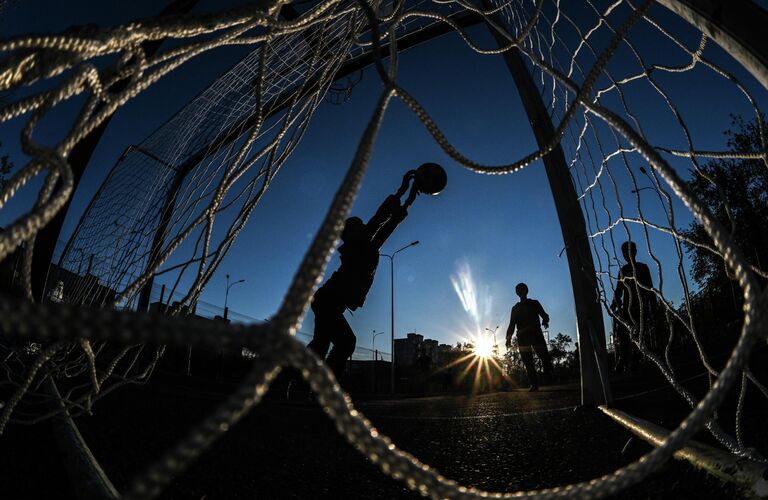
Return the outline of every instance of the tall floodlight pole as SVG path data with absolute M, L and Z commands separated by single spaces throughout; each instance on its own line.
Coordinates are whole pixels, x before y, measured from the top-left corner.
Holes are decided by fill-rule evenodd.
M 229 274 L 225 274 L 227 283 L 225 293 L 224 309 L 224 313 L 223 318 L 226 320 L 228 317 L 228 297 L 229 289 L 233 286 L 240 283 L 244 283 L 245 279 L 238 280 L 230 284 L 229 282 L 230 276 Z
M 417 240 L 397 250 L 391 254 L 379 254 L 390 259 L 390 274 L 391 296 L 391 378 L 390 392 L 394 395 L 395 389 L 395 348 L 394 341 L 395 323 L 394 300 L 394 258 L 396 254 L 408 248 L 419 244 L 419 241 Z
M 577 333 L 580 349 L 582 405 L 610 404 L 612 397 L 604 370 L 607 362 L 602 310 L 600 305 L 593 259 L 582 212 L 560 142 L 544 157 L 543 161 L 556 208 L 567 255 L 577 318 Z M 513 47 L 502 54 L 517 88 L 538 145 L 543 148 L 556 138 L 555 129 L 538 89 L 518 49 Z M 508 41 L 493 28 L 488 26 L 500 46 L 508 46 Z M 504 27 L 501 16 L 495 15 L 494 20 Z M 489 0 L 483 0 L 484 7 L 490 8 Z

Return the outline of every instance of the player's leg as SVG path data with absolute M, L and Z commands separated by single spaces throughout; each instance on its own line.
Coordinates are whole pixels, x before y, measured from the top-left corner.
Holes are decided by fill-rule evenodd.
M 543 333 L 539 331 L 532 336 L 532 346 L 536 354 L 542 362 L 544 374 L 548 376 L 552 374 L 553 368 L 550 353 L 549 353 Z
M 319 358 L 324 360 L 330 347 L 331 340 L 333 329 L 333 317 L 337 308 L 324 292 L 322 287 L 315 294 L 311 307 L 314 314 L 314 326 L 313 337 L 307 347 L 313 351 Z M 311 392 L 308 386 L 298 373 L 289 373 L 287 383 L 285 390 L 286 399 L 290 400 L 303 395 L 307 398 L 306 394 Z
M 530 344 L 524 336 L 522 339 L 520 333 L 518 333 L 518 349 L 530 383 L 531 385 L 531 390 L 538 390 L 538 382 L 533 355 L 533 350 Z
M 629 371 L 630 365 L 631 343 L 628 330 L 620 321 L 616 320 L 614 324 L 616 360 L 615 370 L 617 374 Z
M 346 362 L 354 351 L 356 344 L 356 338 L 350 326 L 344 317 L 342 312 L 334 317 L 333 331 L 331 339 L 333 343 L 333 347 L 327 359 L 327 363 L 334 373 L 337 379 L 340 380 L 345 370 Z
M 337 307 L 328 300 L 321 287 L 316 293 L 313 301 L 311 307 L 314 313 L 314 329 L 313 338 L 308 345 L 321 359 L 325 359 L 329 349 L 333 333 L 335 319 L 334 318 L 337 314 Z

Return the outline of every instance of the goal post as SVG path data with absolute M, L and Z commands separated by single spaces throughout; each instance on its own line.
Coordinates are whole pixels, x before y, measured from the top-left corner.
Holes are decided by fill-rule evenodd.
M 717 43 L 748 70 L 764 87 L 768 88 L 768 39 L 763 31 L 768 24 L 768 12 L 762 7 L 752 0 L 730 0 L 726 1 L 710 0 L 655 0 L 688 22 Z

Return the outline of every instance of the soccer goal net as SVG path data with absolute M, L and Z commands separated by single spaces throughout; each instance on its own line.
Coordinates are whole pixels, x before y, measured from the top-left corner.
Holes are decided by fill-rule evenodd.
M 128 497 L 153 496 L 259 401 L 283 367 L 298 368 L 345 439 L 385 473 L 434 498 L 501 496 L 544 497 L 609 495 L 641 480 L 704 429 L 732 455 L 762 462 L 767 451 L 754 422 L 743 422 L 744 409 L 768 399 L 765 380 L 753 365 L 765 350 L 765 281 L 768 156 L 764 118 L 768 72 L 761 43 L 750 34 L 766 13 L 753 4 L 737 2 L 720 18 L 696 1 L 433 0 L 393 2 L 334 0 L 297 4 L 267 0 L 221 12 L 153 18 L 122 26 L 73 28 L 59 34 L 22 36 L 0 41 L 0 92 L 11 91 L 0 108 L 0 122 L 23 122 L 20 144 L 29 159 L 1 187 L 0 209 L 28 186 L 40 185 L 31 208 L 0 232 L 0 260 L 11 264 L 21 297 L 0 299 L 1 431 L 11 422 L 37 422 L 56 414 L 91 412 L 95 400 L 125 384 L 147 381 L 167 345 L 248 350 L 256 354 L 251 371 L 234 394 L 132 483 Z M 560 158 L 583 230 L 569 236 L 583 242 L 570 273 L 589 285 L 608 327 L 607 357 L 601 338 L 591 338 L 595 353 L 582 349 L 581 358 L 596 355 L 600 385 L 615 371 L 628 387 L 652 371 L 691 410 L 679 426 L 641 460 L 592 481 L 537 491 L 496 494 L 458 485 L 383 437 L 355 407 L 325 367 L 295 336 L 363 179 L 386 111 L 395 99 L 405 104 L 454 163 L 481 175 L 513 175 L 523 168 Z M 272 320 L 248 326 L 196 321 L 188 315 L 306 131 L 316 109 L 325 99 L 345 101 L 365 66 L 383 83 L 353 159 Z M 501 165 L 483 165 L 459 151 L 425 107 L 398 83 L 398 51 L 451 31 L 480 57 L 505 58 L 529 115 L 539 148 Z M 50 267 L 42 301 L 33 295 L 31 274 L 37 234 L 67 205 L 78 178 L 67 159 L 74 147 L 139 94 L 197 55 L 231 45 L 247 45 L 253 50 L 138 145 L 127 145 Z M 34 132 L 47 115 L 76 107 L 68 128 L 57 141 L 41 144 Z M 154 280 L 172 276 L 173 286 L 158 299 Z M 493 37 L 477 41 L 468 26 L 484 26 Z M 577 252 L 566 233 L 574 228 L 561 217 L 567 252 Z M 144 314 L 155 301 L 164 307 L 164 317 Z M 166 50 L 149 51 L 149 42 L 168 41 Z M 50 379 L 61 385 L 60 393 L 50 392 Z

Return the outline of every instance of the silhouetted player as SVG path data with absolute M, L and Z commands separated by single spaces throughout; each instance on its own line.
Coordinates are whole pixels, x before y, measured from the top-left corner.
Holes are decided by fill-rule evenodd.
M 549 317 L 537 300 L 527 298 L 529 290 L 525 283 L 520 283 L 515 288 L 516 294 L 520 297 L 520 301 L 512 307 L 509 326 L 506 335 L 506 347 L 511 348 L 511 339 L 517 327 L 518 349 L 531 384 L 529 391 L 537 391 L 539 386 L 533 356 L 534 349 L 537 356 L 541 359 L 545 375 L 549 375 L 552 371 L 552 363 L 542 331 L 541 324 L 547 329 L 549 325 Z
M 368 291 L 372 285 L 379 260 L 379 249 L 407 215 L 407 209 L 419 193 L 437 194 L 444 188 L 447 181 L 444 170 L 439 165 L 428 163 L 406 173 L 400 187 L 396 193 L 387 197 L 367 224 L 357 217 L 347 218 L 341 237 L 343 243 L 339 248 L 341 266 L 316 292 L 311 306 L 315 316 L 314 335 L 309 347 L 320 357 L 325 359 L 339 381 L 344 372 L 345 363 L 355 349 L 356 337 L 344 316 L 345 309 L 355 310 L 364 304 Z M 406 201 L 401 206 L 400 199 L 407 190 L 411 180 L 415 180 Z M 331 343 L 333 347 L 328 354 Z
M 621 249 L 624 258 L 627 263 L 621 268 L 611 307 L 615 315 L 614 324 L 616 363 L 615 368 L 617 373 L 632 371 L 634 354 L 629 330 L 625 324 L 639 328 L 641 324 L 641 310 L 645 326 L 656 313 L 656 299 L 652 291 L 643 288 L 651 289 L 653 285 L 650 271 L 647 265 L 636 260 L 637 248 L 635 242 L 627 241 L 622 244 Z

